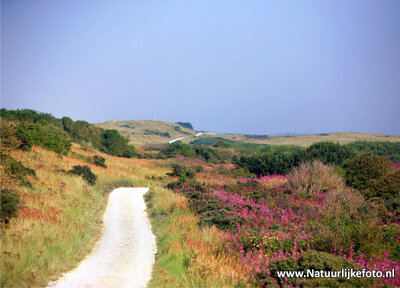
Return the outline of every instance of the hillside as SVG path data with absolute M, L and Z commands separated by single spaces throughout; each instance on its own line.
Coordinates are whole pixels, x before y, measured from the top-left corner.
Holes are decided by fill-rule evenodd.
M 316 142 L 325 141 L 331 141 L 343 144 L 361 140 L 372 141 L 379 141 L 400 142 L 400 136 L 395 135 L 377 134 L 362 133 L 356 132 L 347 132 L 327 133 L 303 135 L 286 135 L 278 136 L 256 135 L 230 134 L 205 134 L 195 137 L 196 131 L 190 129 L 184 128 L 176 123 L 162 121 L 144 120 L 129 120 L 125 121 L 111 121 L 95 124 L 104 129 L 115 129 L 121 134 L 128 137 L 131 144 L 141 145 L 146 144 L 164 144 L 176 138 L 184 137 L 181 142 L 188 144 L 197 139 L 215 137 L 247 143 L 282 145 L 296 145 L 306 147 Z
M 192 129 L 186 128 L 176 123 L 162 121 L 150 120 L 128 120 L 124 121 L 109 121 L 101 123 L 97 123 L 96 125 L 104 129 L 115 129 L 124 136 L 128 137 L 131 144 L 141 145 L 146 144 L 164 144 L 171 140 L 182 137 L 194 136 L 197 133 Z

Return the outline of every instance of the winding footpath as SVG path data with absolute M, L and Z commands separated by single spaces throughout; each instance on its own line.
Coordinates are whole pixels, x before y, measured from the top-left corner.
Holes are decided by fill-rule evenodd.
M 143 196 L 150 188 L 119 188 L 110 193 L 108 205 L 104 218 L 104 231 L 101 239 L 97 246 L 91 254 L 83 260 L 77 268 L 66 274 L 60 279 L 55 282 L 49 283 L 48 287 L 65 288 L 94 287 L 98 288 L 117 287 L 129 287 L 133 288 L 145 287 L 151 278 L 152 267 L 155 261 L 156 245 L 155 237 L 152 232 L 150 223 L 147 217 L 146 207 Z

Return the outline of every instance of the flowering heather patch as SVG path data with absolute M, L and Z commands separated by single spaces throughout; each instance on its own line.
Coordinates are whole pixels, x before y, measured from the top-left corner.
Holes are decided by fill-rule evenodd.
M 226 231 L 225 246 L 226 253 L 241 264 L 241 268 L 255 277 L 261 273 L 269 275 L 269 264 L 280 259 L 297 259 L 307 251 L 311 249 L 319 249 L 316 240 L 322 227 L 329 227 L 329 221 L 325 217 L 328 193 L 316 193 L 307 197 L 299 197 L 291 193 L 288 189 L 285 176 L 272 175 L 260 178 L 246 178 L 232 179 L 224 184 L 207 185 L 194 182 L 177 185 L 171 188 L 189 198 L 189 204 L 200 216 L 201 223 L 211 225 L 215 224 L 218 228 Z M 395 270 L 400 277 L 400 262 L 397 258 L 396 249 L 400 250 L 400 236 L 396 228 L 388 228 L 389 232 L 385 234 L 391 240 L 387 241 L 392 248 L 387 250 L 382 243 L 371 244 L 379 248 L 375 251 L 389 251 L 381 257 L 376 256 L 366 259 L 360 251 L 347 252 L 346 259 L 355 261 L 359 265 L 368 269 Z M 400 285 L 399 278 L 383 280 L 381 284 Z M 271 185 L 276 181 L 281 181 L 282 185 Z M 388 227 L 397 227 L 392 221 L 392 226 L 387 222 Z M 340 257 L 345 257 L 342 249 Z M 323 249 L 319 251 L 334 252 Z
M 354 261 L 363 268 L 368 270 L 391 271 L 394 269 L 395 273 L 395 278 L 380 278 L 382 284 L 398 287 L 400 286 L 400 260 L 394 261 L 390 260 L 390 256 L 387 252 L 382 255 L 384 256 L 379 256 L 373 255 L 372 257 L 368 257 L 364 254 L 360 254 L 357 256 L 354 255 L 354 249 L 350 246 L 348 255 L 344 254 L 343 249 L 338 250 L 340 251 L 335 251 L 335 254 L 343 257 L 349 260 L 353 260 Z
M 397 163 L 393 162 L 393 164 L 392 164 L 394 169 L 400 169 L 400 163 Z

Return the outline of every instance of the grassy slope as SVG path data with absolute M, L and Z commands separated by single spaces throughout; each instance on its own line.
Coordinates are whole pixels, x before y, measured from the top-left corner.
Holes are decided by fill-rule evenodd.
M 2 227 L 1 244 L 1 287 L 31 287 L 43 286 L 50 280 L 56 279 L 63 273 L 74 267 L 85 255 L 89 253 L 101 234 L 102 224 L 102 217 L 107 201 L 107 193 L 112 187 L 109 183 L 133 182 L 135 186 L 142 186 L 153 185 L 149 179 L 152 175 L 161 183 L 165 172 L 149 168 L 155 165 L 136 159 L 125 159 L 104 155 L 108 169 L 92 165 L 79 159 L 83 159 L 96 154 L 81 150 L 78 145 L 74 145 L 70 156 L 61 156 L 39 147 L 34 147 L 32 152 L 16 151 L 12 153 L 13 158 L 22 162 L 25 166 L 36 170 L 37 178 L 30 178 L 34 188 L 23 187 L 11 182 L 4 184 L 5 188 L 12 188 L 18 192 L 21 200 L 18 218 L 12 219 L 8 228 Z M 89 186 L 78 176 L 74 176 L 56 171 L 61 169 L 68 170 L 74 165 L 89 165 L 94 173 L 100 178 L 95 186 Z
M 180 133 L 173 129 L 177 124 L 169 122 L 142 120 L 130 120 L 128 121 L 112 121 L 96 124 L 97 125 L 106 129 L 116 129 L 123 135 L 129 137 L 131 143 L 139 145 L 148 144 L 158 144 L 167 143 L 169 140 L 180 137 L 187 137 L 181 141 L 184 143 L 189 143 L 198 138 L 194 136 L 195 132 L 193 130 L 181 128 L 185 131 L 192 134 L 192 136 Z M 352 142 L 359 140 L 378 141 L 400 142 L 400 136 L 381 134 L 373 134 L 353 132 L 339 132 L 337 133 L 328 133 L 328 135 L 302 135 L 280 136 L 272 136 L 267 139 L 260 140 L 256 139 L 248 138 L 243 135 L 217 134 L 205 134 L 200 137 L 220 137 L 232 140 L 250 143 L 286 145 L 291 145 L 308 146 L 316 142 L 323 141 L 330 141 L 342 143 L 342 144 Z M 162 132 L 168 132 L 171 136 L 171 138 L 162 137 L 157 135 L 144 135 L 145 129 L 150 130 L 154 130 Z M 122 127 L 122 125 L 128 125 L 131 127 Z
M 96 125 L 105 129 L 115 129 L 119 131 L 123 136 L 128 136 L 132 144 L 136 144 L 141 145 L 149 143 L 152 144 L 162 144 L 166 143 L 171 140 L 176 138 L 194 135 L 195 131 L 191 129 L 183 128 L 178 124 L 170 122 L 147 120 L 128 120 L 126 121 L 110 121 L 96 124 Z M 170 138 L 158 135 L 152 134 L 148 134 L 152 131 L 158 131 L 162 133 L 166 133 L 166 132 L 170 134 Z M 173 127 L 180 127 L 182 132 L 176 131 Z

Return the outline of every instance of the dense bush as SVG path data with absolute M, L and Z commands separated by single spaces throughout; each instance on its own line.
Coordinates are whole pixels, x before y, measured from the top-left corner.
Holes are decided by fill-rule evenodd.
M 128 144 L 128 139 L 124 138 L 117 130 L 105 130 L 103 134 L 102 145 L 104 151 L 111 155 L 116 156 L 125 157 L 129 158 L 137 156 L 136 150 L 135 150 L 134 146 Z
M 93 156 L 93 161 L 92 159 L 93 164 L 96 164 L 94 165 L 98 166 L 102 167 L 107 168 L 107 165 L 105 163 L 105 158 L 97 155 Z
M 0 221 L 3 223 L 8 223 L 11 218 L 17 216 L 19 200 L 19 195 L 7 189 L 1 189 L 1 196 L 0 217 Z
M 299 259 L 292 258 L 276 260 L 270 264 L 269 268 L 272 276 L 277 278 L 278 282 L 281 287 L 285 287 L 289 285 L 294 287 L 298 286 L 305 287 L 370 287 L 375 286 L 377 282 L 375 279 L 363 278 L 351 278 L 348 280 L 345 278 L 288 278 L 287 281 L 282 278 L 278 278 L 277 271 L 305 271 L 308 269 L 316 271 L 340 271 L 343 269 L 347 269 L 362 270 L 355 263 L 341 257 L 322 252 L 310 251 L 305 252 Z
M 195 174 L 193 170 L 192 169 L 180 164 L 172 164 L 172 167 L 173 171 L 168 173 L 167 174 L 167 175 L 172 176 L 176 176 L 180 177 L 185 176 L 190 179 L 193 179 L 195 176 Z
M 89 166 L 85 165 L 86 166 L 79 165 L 75 165 L 72 169 L 68 171 L 69 173 L 74 174 L 81 176 L 82 176 L 83 179 L 87 181 L 88 184 L 93 185 L 96 183 L 97 179 L 97 175 L 94 174 L 91 170 Z
M 0 121 L 0 156 L 1 162 L 10 157 L 10 153 L 11 151 L 16 149 L 22 144 L 20 139 L 17 138 L 15 134 L 15 126 L 13 125 L 7 121 L 1 118 Z
M 258 176 L 273 174 L 278 174 L 283 175 L 288 173 L 292 167 L 297 165 L 304 159 L 304 155 L 299 152 L 290 152 L 286 151 L 282 153 L 278 152 L 267 153 L 260 155 L 262 156 L 257 155 L 248 157 L 242 156 L 235 164 L 241 168 L 246 168 L 250 173 L 254 173 Z
M 33 186 L 32 185 L 30 181 L 26 180 L 25 176 L 36 176 L 35 170 L 29 168 L 24 166 L 21 162 L 13 160 L 14 159 L 10 159 L 6 161 L 5 162 L 6 165 L 5 172 L 12 178 L 16 180 L 25 186 L 29 187 Z
M 345 146 L 355 150 L 362 153 L 372 153 L 379 156 L 385 156 L 389 158 L 392 162 L 400 163 L 400 142 L 375 141 L 356 141 L 351 143 L 345 145 Z
M 331 190 L 340 189 L 344 188 L 345 184 L 343 178 L 335 173 L 333 167 L 325 165 L 321 162 L 317 160 L 311 162 L 306 162 L 292 169 L 288 176 L 288 180 L 289 186 L 293 193 L 301 197 L 312 196 L 318 193 L 324 193 Z
M 22 122 L 17 126 L 16 131 L 16 137 L 21 140 L 21 144 L 19 148 L 25 150 L 29 151 L 33 145 L 37 145 L 60 154 L 65 154 L 70 151 L 71 145 L 72 145 L 66 134 L 61 130 L 54 129 L 50 129 L 50 127 L 45 127 L 38 123 L 30 123 Z
M 379 179 L 385 175 L 391 170 L 392 164 L 388 158 L 371 154 L 364 154 L 364 155 L 353 158 L 349 160 L 345 167 L 346 171 L 345 178 L 347 183 L 353 187 L 358 190 L 366 190 L 371 187 L 371 180 L 375 179 Z
M 64 117 L 61 119 L 64 130 L 68 132 L 71 138 L 74 142 L 81 143 L 87 143 L 97 149 L 100 149 L 102 146 L 102 142 L 103 129 L 87 122 L 79 120 L 75 121 L 67 117 Z
M 341 165 L 348 159 L 355 156 L 355 151 L 349 147 L 341 145 L 337 143 L 329 142 L 319 142 L 313 144 L 307 148 L 306 152 L 307 156 L 306 156 L 308 160 L 318 160 L 325 164 L 330 164 Z

